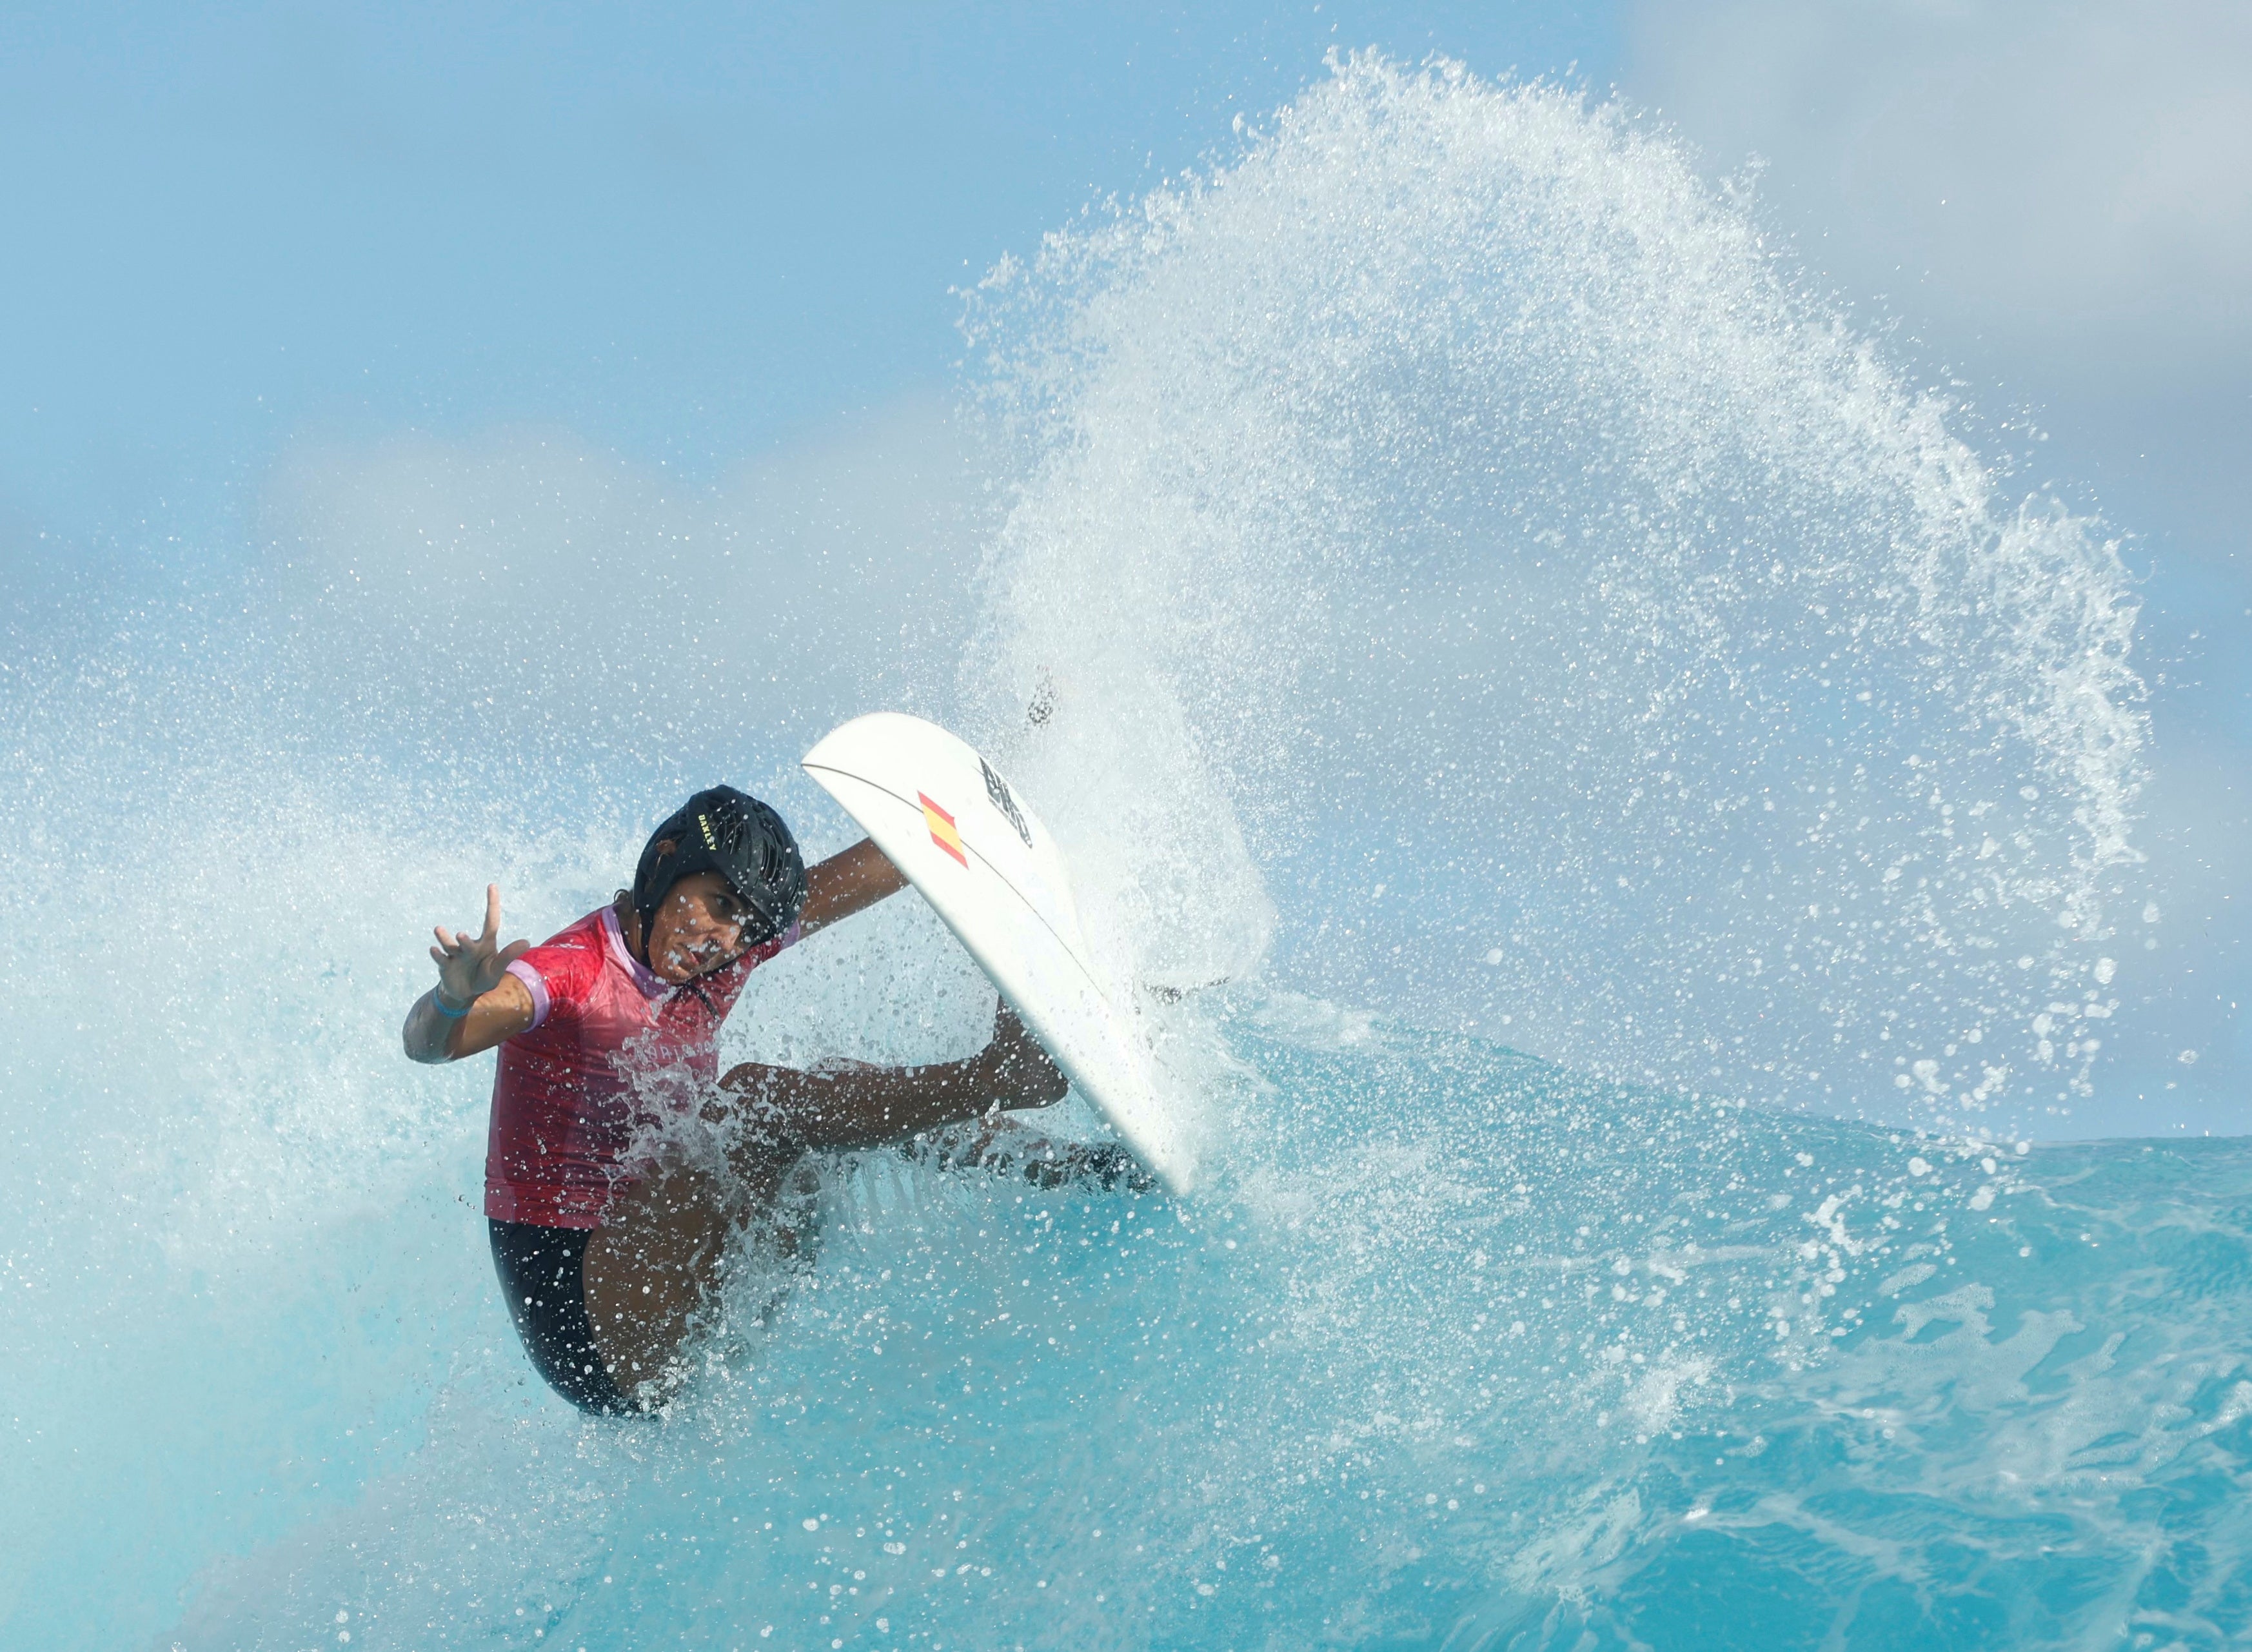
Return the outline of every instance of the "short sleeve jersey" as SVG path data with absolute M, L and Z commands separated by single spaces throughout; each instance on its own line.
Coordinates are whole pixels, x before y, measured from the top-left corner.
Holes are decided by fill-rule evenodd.
M 525 954 L 507 968 L 529 989 L 534 1006 L 533 1024 L 499 1046 L 490 1115 L 483 1208 L 490 1218 L 585 1230 L 599 1225 L 638 1121 L 667 1107 L 691 1106 L 717 1082 L 717 1035 L 751 970 L 797 940 L 798 927 L 677 989 L 651 972 L 627 950 L 614 908 L 605 906 Z

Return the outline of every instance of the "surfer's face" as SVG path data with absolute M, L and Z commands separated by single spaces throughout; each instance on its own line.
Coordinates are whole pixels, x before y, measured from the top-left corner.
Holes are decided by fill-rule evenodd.
M 733 959 L 743 948 L 747 928 L 757 927 L 757 916 L 719 872 L 705 870 L 687 875 L 674 883 L 653 916 L 646 949 L 651 970 L 664 981 L 678 984 L 710 972 Z

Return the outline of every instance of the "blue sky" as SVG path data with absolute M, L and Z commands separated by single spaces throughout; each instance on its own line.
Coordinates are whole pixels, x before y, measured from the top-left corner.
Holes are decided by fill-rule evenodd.
M 2185 3 L 2137 23 L 2105 5 L 1717 1 L 1709 6 L 1362 4 L 674 7 L 17 6 L 0 63 L 0 570 L 22 589 L 40 567 L 96 566 L 128 592 L 254 558 L 261 503 L 292 449 L 420 433 L 455 441 L 529 427 L 698 481 L 956 384 L 956 286 L 1097 201 L 1226 149 L 1236 115 L 1262 115 L 1318 76 L 1331 45 L 1456 56 L 1482 74 L 1560 77 L 1665 113 L 1722 173 L 1760 154 L 1763 212 L 1902 360 L 1993 420 L 2029 405 L 2050 434 L 2020 474 L 2115 523 L 2145 581 L 2142 652 L 2156 740 L 2145 843 L 2174 895 L 2169 1035 L 2198 1056 L 2206 1119 L 2251 1128 L 2252 1036 L 2235 1006 L 2251 988 L 2252 822 L 2252 22 L 2230 5 Z
M 1492 68 L 1607 70 L 1617 50 L 1609 9 L 1371 6 L 1048 8 L 899 4 L 847 7 L 59 7 L 17 17 L 0 77 L 0 142 L 13 250 L 0 274 L 9 327 L 0 344 L 0 532 L 136 542 L 156 523 L 200 528 L 289 440 L 416 427 L 451 433 L 524 420 L 566 424 L 589 440 L 697 470 L 918 387 L 947 387 L 958 348 L 950 288 L 1108 192 L 1129 192 L 1227 139 L 1235 113 L 1270 109 L 1316 75 L 1331 42 L 1379 42 L 1413 57 L 1440 47 Z

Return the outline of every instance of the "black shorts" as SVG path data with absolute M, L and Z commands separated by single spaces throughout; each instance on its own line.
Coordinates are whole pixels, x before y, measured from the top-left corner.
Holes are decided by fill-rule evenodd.
M 513 1320 L 532 1363 L 552 1388 L 590 1415 L 636 1415 L 644 1411 L 618 1387 L 595 1345 L 585 1295 L 583 1258 L 592 1231 L 489 1219 L 490 1242 L 497 1274 Z

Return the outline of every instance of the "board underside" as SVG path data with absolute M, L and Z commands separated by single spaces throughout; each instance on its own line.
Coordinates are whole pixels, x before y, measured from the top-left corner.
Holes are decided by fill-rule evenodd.
M 1177 1193 L 1189 1190 L 1197 1166 L 1187 1135 L 1160 1102 L 1150 1084 L 1146 1052 L 1088 961 L 1064 863 L 1050 835 L 988 761 L 960 739 L 922 719 L 886 711 L 855 719 L 826 736 L 803 760 L 806 772 L 846 809 L 931 905 L 1078 1088 L 1100 1110 L 1140 1160 Z

